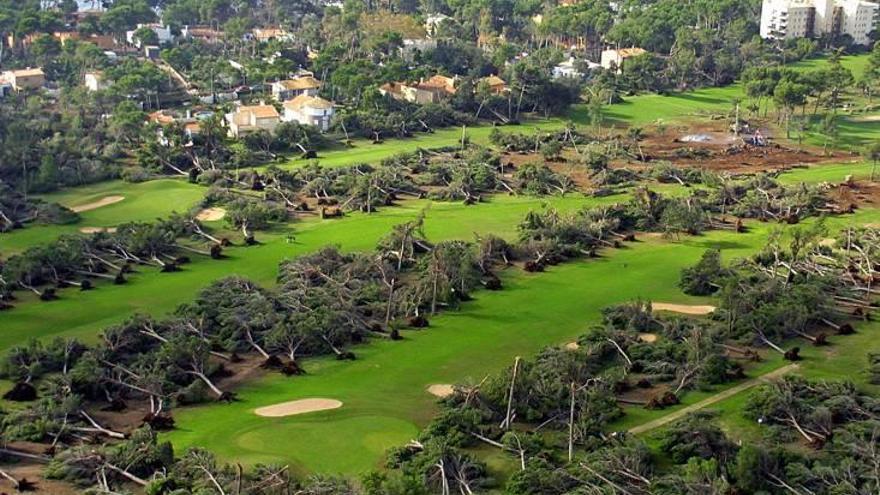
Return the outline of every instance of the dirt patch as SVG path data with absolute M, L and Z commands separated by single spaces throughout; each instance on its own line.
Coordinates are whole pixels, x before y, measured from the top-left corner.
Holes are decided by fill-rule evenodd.
M 565 349 L 570 350 L 578 350 L 580 347 L 578 343 L 576 342 L 570 342 L 564 345 Z
M 109 233 L 113 233 L 117 231 L 117 227 L 83 227 L 79 229 L 79 232 L 86 234 L 92 234 L 105 232 Z
M 690 315 L 706 315 L 712 313 L 716 308 L 715 306 L 707 305 L 689 305 L 655 302 L 651 302 L 653 311 L 666 311 Z
M 643 139 L 635 146 L 624 136 L 623 141 L 631 146 L 632 157 L 615 160 L 611 163 L 612 168 L 644 169 L 653 167 L 658 161 L 669 162 L 678 167 L 696 168 L 719 172 L 729 172 L 737 174 L 745 174 L 776 170 L 785 170 L 793 166 L 819 162 L 832 158 L 822 156 L 818 153 L 794 149 L 770 142 L 767 146 L 755 146 L 748 144 L 740 137 L 734 135 L 726 128 L 726 121 L 711 121 L 707 122 L 694 122 L 686 126 L 670 127 L 660 130 L 653 128 L 647 130 Z M 760 129 L 764 136 L 769 135 L 766 129 Z
M 83 493 L 80 489 L 73 485 L 58 481 L 46 479 L 44 475 L 45 466 L 29 461 L 5 466 L 4 465 L 3 470 L 18 480 L 24 479 L 35 484 L 34 489 L 28 492 L 37 495 L 74 495 Z M 0 481 L 0 493 L 7 493 L 5 489 L 11 490 L 8 493 L 14 493 L 11 483 L 5 479 Z
M 832 238 L 825 238 L 827 239 L 822 239 L 819 243 L 819 245 L 826 247 L 832 247 L 832 248 L 836 245 L 837 241 L 836 239 Z
M 639 340 L 646 343 L 653 343 L 657 341 L 658 337 L 656 334 L 650 333 L 639 333 L 638 336 Z
M 81 205 L 74 206 L 70 208 L 73 211 L 79 213 L 89 211 L 113 204 L 123 201 L 126 197 L 118 195 L 114 195 L 112 196 L 108 196 L 96 201 L 89 203 Z
M 202 209 L 196 216 L 196 219 L 200 221 L 216 221 L 220 220 L 224 218 L 226 214 L 226 210 L 223 208 L 215 207 Z
M 450 396 L 454 393 L 454 387 L 449 384 L 433 384 L 428 387 L 427 390 L 432 395 L 443 398 Z
M 255 415 L 266 417 L 283 417 L 320 411 L 336 409 L 342 407 L 343 403 L 337 400 L 321 398 L 312 398 L 306 399 L 296 400 L 264 407 L 258 408 L 254 411 Z
M 827 195 L 837 206 L 838 210 L 848 212 L 860 207 L 875 207 L 880 205 L 880 185 L 871 182 L 867 180 L 854 180 L 850 180 L 839 184 L 830 188 Z

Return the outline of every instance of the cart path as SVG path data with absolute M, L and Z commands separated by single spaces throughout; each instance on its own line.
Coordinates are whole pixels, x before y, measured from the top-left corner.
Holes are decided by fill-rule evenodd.
M 760 376 L 746 381 L 696 403 L 659 418 L 629 429 L 629 433 L 634 434 L 639 434 L 650 431 L 680 419 L 690 413 L 700 410 L 758 385 L 772 381 L 798 368 L 798 364 L 790 364 Z

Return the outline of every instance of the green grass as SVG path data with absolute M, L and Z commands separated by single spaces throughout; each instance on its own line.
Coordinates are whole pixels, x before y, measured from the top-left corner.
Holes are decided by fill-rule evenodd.
M 301 379 L 269 374 L 240 389 L 241 402 L 187 408 L 175 412 L 179 429 L 167 435 L 179 447 L 199 445 L 217 452 L 224 458 L 249 463 L 273 461 L 291 463 L 297 471 L 357 473 L 377 467 L 382 458 L 380 446 L 404 443 L 437 411 L 432 397 L 424 391 L 429 384 L 475 382 L 511 363 L 515 356 L 531 356 L 543 346 L 568 342 L 597 323 L 602 307 L 637 298 L 695 303 L 704 300 L 685 296 L 675 288 L 680 268 L 693 264 L 707 248 L 721 248 L 727 260 L 759 249 L 773 225 L 753 224 L 748 234 L 714 232 L 709 235 L 672 242 L 646 240 L 623 249 L 605 252 L 601 259 L 560 265 L 543 274 L 531 275 L 512 269 L 502 274 L 506 289 L 498 293 L 482 292 L 461 311 L 446 313 L 431 320 L 430 330 L 405 333 L 405 342 L 380 341 L 357 349 L 359 360 L 347 364 L 328 359 L 307 360 L 308 375 Z M 253 415 L 253 408 L 305 397 L 326 397 L 340 400 L 345 404 L 341 409 L 297 417 L 266 419 Z M 831 226 L 862 223 L 880 218 L 880 212 L 872 211 L 853 216 L 831 219 Z M 635 424 L 668 412 L 633 409 L 621 425 Z M 685 395 L 685 405 L 706 397 L 703 392 Z M 371 427 L 374 421 L 385 425 L 380 442 Z M 779 364 L 771 360 L 763 366 L 770 370 Z M 361 417 L 372 418 L 364 424 L 353 420 Z
M 185 212 L 197 204 L 202 198 L 205 188 L 180 180 L 165 179 L 139 183 L 128 183 L 121 181 L 110 181 L 66 190 L 62 192 L 39 196 L 47 201 L 56 202 L 69 207 L 73 207 L 90 203 L 109 196 L 120 195 L 126 197 L 123 201 L 81 213 L 79 222 L 66 225 L 33 225 L 8 233 L 0 234 L 0 259 L 33 246 L 49 242 L 61 235 L 75 233 L 84 227 L 109 227 L 132 221 L 153 221 L 157 218 L 166 217 L 173 212 Z
M 538 199 L 534 198 L 499 196 L 484 204 L 468 207 L 458 203 L 405 202 L 400 207 L 386 208 L 374 215 L 353 214 L 338 220 L 309 220 L 256 235 L 262 245 L 250 247 L 233 247 L 223 251 L 228 257 L 220 262 L 196 256 L 181 272 L 162 274 L 150 268 L 140 268 L 140 273 L 130 276 L 130 283 L 120 287 L 98 282 L 96 290 L 88 292 L 65 290 L 60 292 L 61 299 L 50 303 L 39 302 L 23 292 L 15 309 L 3 313 L 0 325 L 0 352 L 30 337 L 73 336 L 92 340 L 104 328 L 136 312 L 161 315 L 192 299 L 197 291 L 214 280 L 232 274 L 246 276 L 270 286 L 276 279 L 278 261 L 312 251 L 331 243 L 349 250 L 372 250 L 380 238 L 388 233 L 393 225 L 410 220 L 423 208 L 429 207 L 425 229 L 431 239 L 473 239 L 474 233 L 496 233 L 512 237 L 515 233 L 514 228 L 528 210 L 549 202 L 563 211 L 590 204 L 620 200 L 613 197 L 598 199 L 571 196 L 564 198 Z M 291 229 L 297 232 L 295 244 L 286 244 L 286 234 Z
M 440 129 L 431 134 L 417 133 L 413 137 L 400 139 L 390 139 L 380 144 L 373 144 L 370 140 L 362 139 L 353 140 L 351 147 L 339 147 L 331 150 L 319 152 L 318 162 L 323 166 L 334 167 L 366 163 L 375 163 L 401 153 L 413 152 L 419 149 L 434 149 L 446 147 L 455 147 L 460 145 L 462 134 L 462 127 Z M 530 134 L 538 130 L 554 130 L 562 128 L 567 120 L 560 118 L 550 118 L 548 119 L 532 119 L 524 121 L 521 125 L 504 126 L 498 127 L 505 133 L 523 133 Z M 497 127 L 490 125 L 479 125 L 466 128 L 465 133 L 470 143 L 488 146 L 490 133 Z M 294 158 L 287 162 L 288 166 L 301 166 L 310 161 L 300 158 Z M 579 118 L 580 112 L 575 111 L 571 118 Z
M 424 391 L 429 384 L 477 380 L 508 365 L 516 355 L 530 356 L 543 346 L 569 341 L 597 322 L 600 308 L 637 297 L 695 303 L 674 288 L 680 268 L 691 264 L 709 247 L 722 248 L 727 259 L 759 249 L 773 224 L 756 224 L 748 234 L 717 232 L 673 242 L 650 239 L 610 253 L 600 259 L 554 267 L 546 274 L 529 275 L 512 269 L 504 272 L 505 290 L 497 293 L 482 292 L 460 310 L 433 319 L 430 330 L 406 333 L 404 342 L 379 341 L 356 349 L 359 359 L 351 363 L 318 358 L 305 362 L 309 375 L 290 379 L 272 373 L 241 387 L 239 403 L 188 408 L 176 412 L 179 429 L 167 435 L 179 447 L 196 445 L 214 450 L 224 458 L 250 463 L 274 461 L 289 462 L 296 471 L 355 473 L 377 467 L 386 448 L 409 441 L 437 410 L 434 399 Z M 226 261 L 197 260 L 180 273 L 162 274 L 150 270 L 133 276 L 130 284 L 118 287 L 102 284 L 93 292 L 62 291 L 60 301 L 39 304 L 27 296 L 0 321 L 0 351 L 31 337 L 76 336 L 90 341 L 105 327 L 139 311 L 159 316 L 190 300 L 199 289 L 224 275 L 239 274 L 271 286 L 280 260 L 312 251 L 329 243 L 350 250 L 370 250 L 392 225 L 411 219 L 429 202 L 416 201 L 372 215 L 355 214 L 340 220 L 310 221 L 260 234 L 261 246 L 229 249 Z M 123 194 L 127 201 L 84 213 L 82 222 L 73 226 L 32 227 L 0 238 L 0 252 L 10 253 L 86 226 L 110 226 L 130 220 L 146 220 L 187 209 L 200 199 L 202 189 L 179 181 L 160 181 L 134 185 L 117 182 L 81 188 L 49 197 L 73 206 L 113 194 Z M 527 210 L 548 202 L 564 210 L 619 198 L 590 199 L 574 197 L 547 200 L 500 196 L 489 203 L 471 207 L 447 203 L 431 203 L 425 228 L 430 239 L 472 239 L 474 233 L 495 233 L 513 238 L 515 226 Z M 670 96 L 642 95 L 606 109 L 609 122 L 638 124 L 673 121 L 727 110 L 742 91 L 736 85 Z M 374 145 L 358 140 L 353 148 L 323 152 L 319 162 L 331 166 L 377 161 L 400 152 L 456 145 L 461 129 L 445 129 L 432 134 Z M 313 396 L 343 400 L 342 409 L 289 418 L 269 419 L 252 415 L 254 407 Z M 838 181 L 851 172 L 864 177 L 868 164 L 840 164 L 797 170 L 782 179 L 789 182 Z M 830 220 L 833 225 L 877 222 L 880 212 L 872 210 Z M 534 128 L 559 128 L 564 120 L 554 119 L 504 128 L 508 132 L 531 132 Z M 621 426 L 654 418 L 657 412 L 630 410 Z M 469 128 L 470 142 L 487 143 L 491 126 Z M 284 241 L 289 227 L 297 230 L 297 242 L 291 246 Z M 582 123 L 583 109 L 576 106 L 570 118 Z M 704 398 L 703 392 L 686 395 L 685 404 Z M 730 399 L 733 408 L 744 393 Z
M 880 331 L 880 322 L 860 322 L 855 325 L 857 333 L 847 336 L 833 336 L 829 337 L 830 347 L 814 347 L 805 342 L 800 343 L 802 360 L 798 362 L 799 369 L 794 373 L 811 379 L 851 381 L 864 392 L 873 395 L 880 393 L 880 386 L 869 384 L 867 380 L 867 352 L 880 352 L 880 339 L 877 338 Z M 714 404 L 709 409 L 718 413 L 718 423 L 734 441 L 746 443 L 760 441 L 767 431 L 744 415 L 748 399 L 754 390 L 750 390 Z M 645 435 L 646 441 L 655 441 L 663 433 L 661 429 Z M 768 367 L 773 363 L 783 364 L 776 354 L 763 365 Z

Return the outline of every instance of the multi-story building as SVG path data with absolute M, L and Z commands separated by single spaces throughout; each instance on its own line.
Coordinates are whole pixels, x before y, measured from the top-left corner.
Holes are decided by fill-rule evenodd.
M 323 132 L 328 130 L 334 113 L 334 107 L 333 103 L 317 96 L 311 96 L 303 94 L 283 103 L 284 112 L 280 120 L 286 122 L 290 122 L 294 121 L 304 125 L 311 125 L 316 127 Z
M 317 96 L 322 83 L 311 75 L 311 73 L 307 73 L 290 79 L 273 82 L 271 88 L 273 96 L 277 101 L 281 102 L 292 99 L 300 95 Z
M 850 35 L 857 44 L 867 45 L 871 43 L 870 34 L 875 30 L 880 14 L 880 4 L 865 0 L 763 0 L 760 33 L 764 39 L 792 39 L 806 37 Z
M 247 134 L 261 130 L 273 133 L 280 122 L 280 115 L 275 107 L 271 105 L 262 104 L 251 106 L 240 106 L 233 112 L 226 114 L 225 118 L 228 129 L 228 133 L 230 137 L 239 138 Z

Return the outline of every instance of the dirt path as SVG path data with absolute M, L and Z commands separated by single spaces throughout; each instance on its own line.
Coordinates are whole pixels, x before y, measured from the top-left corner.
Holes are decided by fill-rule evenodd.
M 79 213 L 89 211 L 106 206 L 125 200 L 125 196 L 115 195 L 112 196 L 108 196 L 96 201 L 89 203 L 71 207 L 70 209 L 75 212 Z
M 713 396 L 654 420 L 634 427 L 628 431 L 632 434 L 639 434 L 653 430 L 682 418 L 688 414 L 705 408 L 763 383 L 769 382 L 797 369 L 798 364 L 791 364 L 767 373 L 756 378 L 750 379 L 740 384 L 725 390 Z

